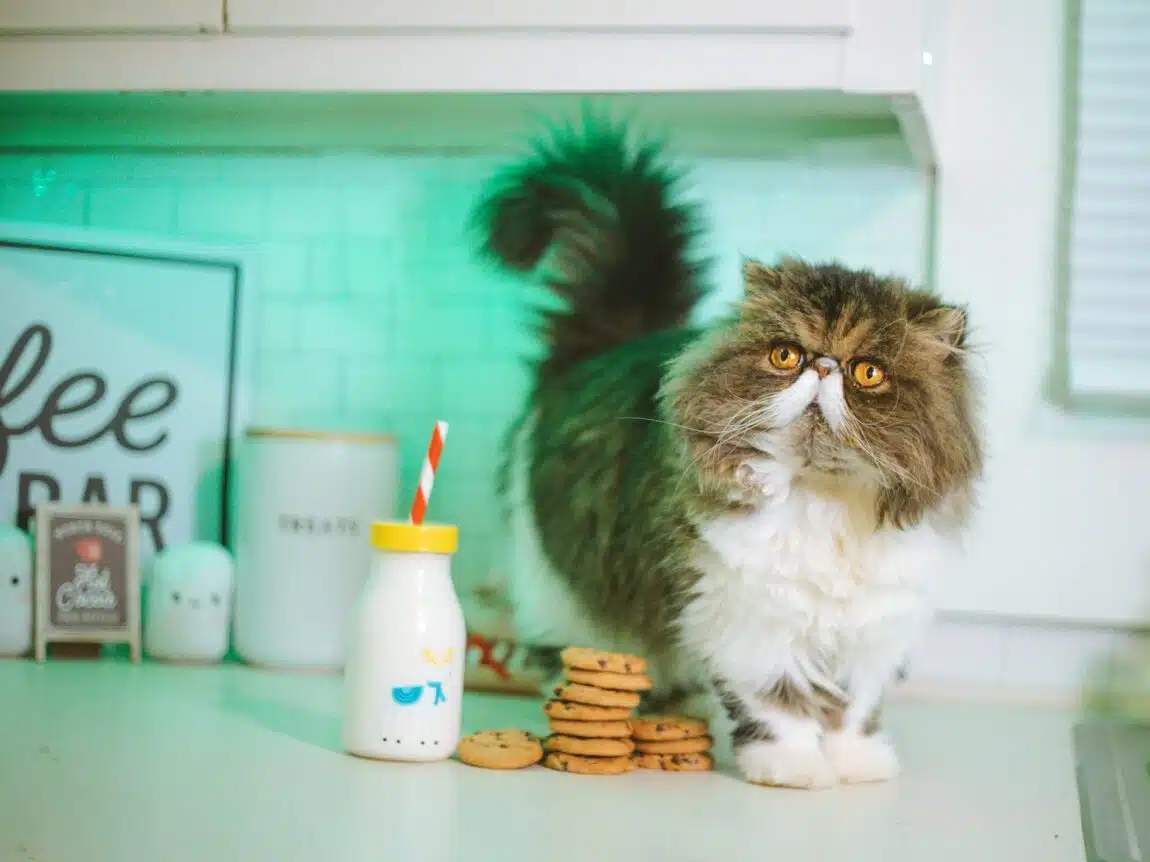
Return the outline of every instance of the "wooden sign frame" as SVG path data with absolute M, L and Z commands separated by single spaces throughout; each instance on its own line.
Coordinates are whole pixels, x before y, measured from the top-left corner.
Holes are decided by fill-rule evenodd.
M 128 643 L 131 661 L 139 663 L 141 652 L 140 565 L 140 517 L 138 508 L 93 504 L 71 505 L 45 502 L 36 508 L 35 525 L 36 563 L 34 585 L 34 649 L 37 662 L 46 660 L 48 643 Z

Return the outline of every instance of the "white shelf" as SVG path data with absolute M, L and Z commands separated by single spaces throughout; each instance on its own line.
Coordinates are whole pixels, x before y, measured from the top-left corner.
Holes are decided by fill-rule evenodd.
M 402 93 L 98 93 L 0 93 L 0 149 L 241 149 L 267 151 L 335 150 L 348 151 L 515 153 L 540 120 L 577 118 L 587 98 L 578 94 Z M 746 158 L 808 157 L 811 153 L 830 148 L 864 151 L 870 163 L 931 165 L 932 153 L 926 127 L 915 103 L 876 95 L 852 96 L 832 92 L 806 93 L 750 92 L 604 94 L 590 102 L 616 116 L 635 116 L 643 129 L 669 137 L 676 151 L 686 155 Z
M 418 146 L 470 146 L 494 141 L 507 128 L 500 120 L 519 105 L 543 106 L 591 96 L 607 96 L 620 103 L 654 107 L 657 120 L 663 121 L 662 105 L 671 105 L 666 121 L 686 126 L 718 113 L 731 142 L 722 142 L 719 128 L 686 129 L 686 134 L 708 138 L 711 150 L 754 155 L 742 149 L 749 135 L 792 136 L 809 127 L 882 120 L 897 123 L 917 164 L 926 172 L 933 172 L 935 158 L 928 116 L 916 94 L 843 93 L 830 85 L 835 60 L 797 51 L 786 75 L 794 86 L 785 88 L 780 77 L 755 74 L 753 50 L 746 50 L 744 87 L 724 87 L 723 76 L 693 70 L 686 54 L 677 62 L 651 45 L 651 63 L 638 66 L 632 77 L 615 76 L 607 63 L 574 60 L 575 72 L 557 65 L 537 67 L 530 90 L 514 85 L 519 76 L 491 58 L 460 63 L 459 52 L 444 47 L 442 63 L 456 63 L 458 72 L 427 75 L 401 59 L 391 72 L 374 75 L 370 87 L 350 66 L 338 67 L 335 56 L 348 60 L 347 51 L 322 42 L 301 44 L 293 39 L 294 63 L 279 65 L 285 49 L 268 46 L 258 77 L 266 83 L 279 81 L 278 87 L 257 87 L 245 71 L 255 51 L 246 52 L 229 68 L 228 52 L 200 42 L 98 42 L 85 49 L 93 73 L 51 72 L 51 86 L 42 86 L 47 57 L 60 55 L 47 42 L 0 45 L 0 114 L 10 115 L 27 95 L 49 96 L 59 92 L 153 98 L 158 94 L 235 97 L 259 94 L 280 102 L 285 116 L 268 115 L 265 132 L 254 131 L 266 146 L 276 146 L 271 131 L 281 129 L 293 140 L 308 132 L 283 123 L 295 113 L 291 99 L 328 99 L 338 106 L 354 95 L 405 109 L 418 95 L 433 116 L 421 115 L 411 132 Z M 37 130 L 25 126 L 0 130 L 1 143 L 10 147 Z M 451 104 L 479 123 L 471 129 L 437 112 Z M 622 38 L 610 47 L 613 53 L 636 57 L 643 47 Z M 381 126 L 395 116 L 348 117 L 352 127 Z M 352 46 L 365 64 L 378 46 L 360 42 Z M 113 138 L 127 117 L 108 116 L 106 133 Z M 448 130 L 455 136 L 435 141 L 422 134 L 430 127 Z M 49 128 L 69 124 L 67 115 L 42 117 Z M 707 48 L 716 61 L 729 53 L 717 42 Z M 408 42 L 404 50 L 426 59 L 429 53 Z M 409 137 L 405 129 L 391 129 L 384 137 Z M 472 64 L 490 71 L 470 74 L 463 68 Z M 526 118 L 520 113 L 508 121 L 519 127 Z M 486 118 L 479 109 L 494 109 L 499 116 Z M 525 67 L 535 65 L 528 56 L 519 56 Z M 818 79 L 824 86 L 801 87 Z M 178 117 L 188 101 L 174 111 Z M 689 56 L 699 56 L 697 44 Z

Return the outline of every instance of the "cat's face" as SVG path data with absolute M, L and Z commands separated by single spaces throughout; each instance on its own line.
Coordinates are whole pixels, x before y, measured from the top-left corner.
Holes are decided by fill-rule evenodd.
M 746 296 L 737 315 L 690 371 L 690 383 L 679 386 L 675 407 L 685 425 L 705 430 L 719 450 L 729 445 L 759 449 L 805 480 L 874 487 L 881 515 L 894 521 L 913 520 L 952 492 L 965 487 L 979 469 L 980 453 L 972 416 L 972 385 L 964 351 L 966 321 L 963 312 L 898 282 L 832 266 L 815 267 L 789 260 L 774 268 L 748 262 L 744 269 Z

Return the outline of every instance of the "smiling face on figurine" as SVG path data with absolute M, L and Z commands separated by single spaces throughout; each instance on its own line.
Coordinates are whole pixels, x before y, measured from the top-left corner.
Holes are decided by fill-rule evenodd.
M 0 656 L 21 656 L 31 648 L 32 634 L 32 596 L 33 550 L 31 536 L 17 528 L 0 524 Z
M 164 550 L 154 560 L 148 597 L 145 631 L 145 649 L 151 657 L 162 660 L 197 662 L 216 662 L 223 658 L 228 649 L 234 577 L 232 558 L 225 549 L 213 543 L 198 542 Z

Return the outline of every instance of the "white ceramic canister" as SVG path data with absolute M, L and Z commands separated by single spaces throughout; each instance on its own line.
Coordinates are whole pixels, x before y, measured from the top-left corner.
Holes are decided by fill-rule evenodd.
M 395 439 L 388 435 L 261 429 L 247 430 L 239 460 L 236 524 L 236 585 L 233 633 L 235 651 L 248 663 L 290 670 L 337 671 L 344 665 L 351 613 L 371 564 L 370 524 L 395 517 L 398 477 L 398 457 Z
M 466 634 L 464 616 L 451 578 L 451 560 L 457 546 L 456 526 L 381 522 L 372 526 L 371 542 L 375 558 L 355 614 L 345 674 L 344 746 L 353 754 L 370 758 L 415 761 L 441 760 L 452 756 L 460 737 Z

